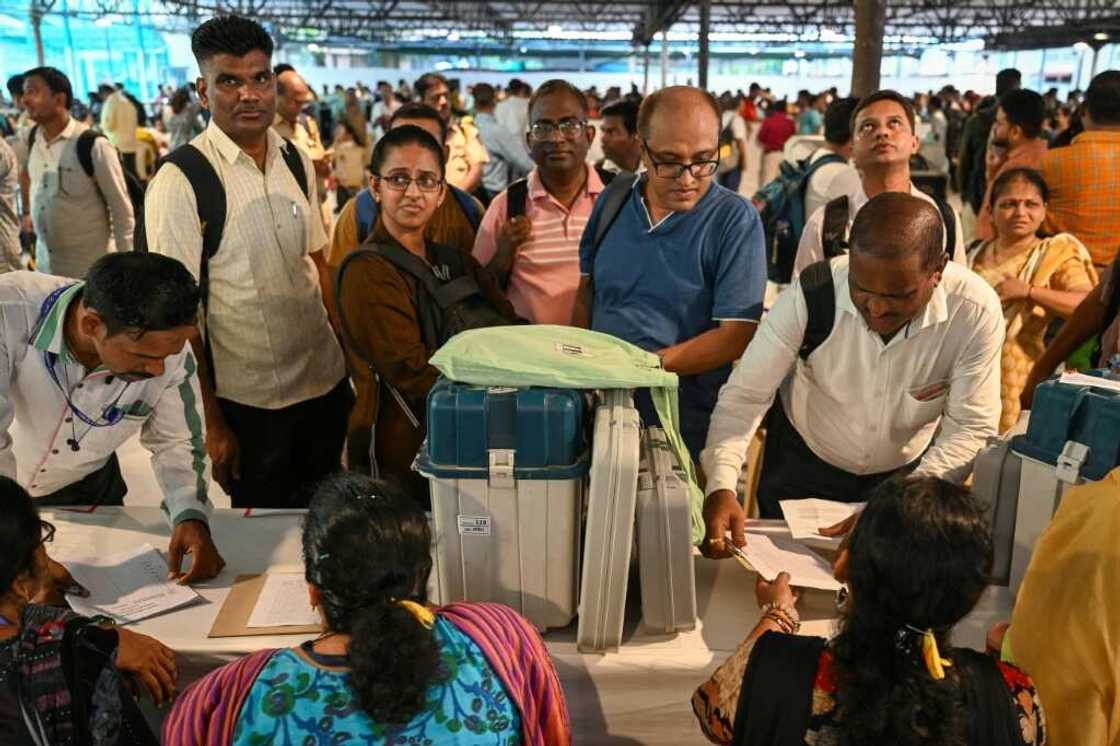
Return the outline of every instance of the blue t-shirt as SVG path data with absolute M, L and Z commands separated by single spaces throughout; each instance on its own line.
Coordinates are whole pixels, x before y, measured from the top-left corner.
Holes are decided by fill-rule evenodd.
M 709 190 L 689 213 L 673 213 L 653 228 L 642 195 L 643 179 L 639 180 L 601 244 L 591 267 L 591 245 L 605 201 L 599 200 L 584 231 L 580 249 L 581 274 L 592 274 L 594 290 L 592 328 L 618 337 L 652 352 L 677 344 L 717 327 L 721 320 L 760 320 L 767 278 L 763 229 L 758 213 L 746 199 L 713 182 Z M 704 374 L 680 377 L 681 431 L 695 459 L 706 437 L 708 423 L 721 387 L 731 371 L 730 364 Z M 655 423 L 650 412 L 642 411 L 643 418 Z

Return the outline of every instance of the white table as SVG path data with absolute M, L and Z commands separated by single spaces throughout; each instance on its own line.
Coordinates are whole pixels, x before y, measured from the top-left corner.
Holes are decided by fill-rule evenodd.
M 632 575 L 626 632 L 621 650 L 603 655 L 584 655 L 575 648 L 575 627 L 551 631 L 544 637 L 557 665 L 569 704 L 577 744 L 635 744 L 704 744 L 691 712 L 691 693 L 734 649 L 756 623 L 758 612 L 754 597 L 754 576 L 734 561 L 712 561 L 696 557 L 698 623 L 695 630 L 675 635 L 658 634 L 641 626 L 634 571 Z M 188 683 L 226 661 L 263 648 L 293 646 L 308 636 L 263 636 L 213 639 L 206 637 L 236 575 L 302 567 L 299 518 L 291 514 L 243 518 L 241 511 L 216 510 L 210 527 L 228 566 L 215 580 L 197 587 L 204 603 L 143 621 L 132 628 L 156 637 L 179 653 L 182 683 Z M 91 514 L 54 510 L 43 515 L 59 527 L 52 553 L 62 556 L 76 547 L 109 553 L 133 543 L 148 542 L 165 552 L 168 534 L 165 521 L 157 507 L 102 508 Z M 956 645 L 982 646 L 987 627 L 1010 615 L 1010 597 L 993 589 L 957 631 Z M 799 605 L 803 621 L 802 634 L 829 636 L 837 624 L 834 593 L 808 590 Z M 785 532 L 782 522 L 757 522 L 750 525 L 778 535 Z

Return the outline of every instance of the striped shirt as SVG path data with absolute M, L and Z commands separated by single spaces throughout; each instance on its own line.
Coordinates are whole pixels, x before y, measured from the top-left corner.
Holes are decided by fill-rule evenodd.
M 316 181 L 309 158 L 300 151 L 311 194 L 306 198 L 279 152 L 284 140 L 271 129 L 268 133 L 268 152 L 264 171 L 211 120 L 205 132 L 190 142 L 207 157 L 225 187 L 227 212 L 221 242 L 209 265 L 209 305 L 204 329 L 213 351 L 218 397 L 256 408 L 278 409 L 325 395 L 346 375 L 340 346 L 330 326 L 321 295 L 318 273 L 310 254 L 325 248 L 328 242 L 319 215 Z M 149 250 L 177 258 L 197 277 L 201 268 L 202 236 L 194 190 L 180 169 L 169 163 L 160 169 L 146 191 L 145 214 Z
M 207 520 L 212 508 L 208 499 L 209 463 L 205 446 L 204 423 L 195 359 L 188 345 L 164 361 L 164 374 L 153 379 L 125 382 L 103 367 L 88 372 L 66 347 L 63 327 L 68 306 L 79 299 L 84 283 L 38 273 L 16 271 L 0 278 L 0 474 L 18 480 L 33 497 L 47 495 L 70 485 L 101 468 L 121 445 L 138 433 L 142 444 L 152 453 L 152 467 L 165 496 L 161 508 L 173 526 L 185 520 Z M 73 451 L 66 441 L 77 439 L 80 448 Z M 78 415 L 79 411 L 99 426 L 91 426 Z
M 508 296 L 519 316 L 539 324 L 570 325 L 580 280 L 579 263 L 579 244 L 595 203 L 604 186 L 595 168 L 587 168 L 587 181 L 570 208 L 561 204 L 546 190 L 536 168 L 529 175 L 525 213 L 532 225 L 532 238 L 517 250 L 510 276 Z M 507 222 L 507 191 L 495 198 L 489 207 L 479 229 L 473 252 L 476 259 L 485 266 L 497 253 L 500 235 Z

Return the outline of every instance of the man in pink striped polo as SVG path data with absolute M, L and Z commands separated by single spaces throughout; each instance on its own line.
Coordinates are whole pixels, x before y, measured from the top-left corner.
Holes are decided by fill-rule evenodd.
M 536 324 L 570 324 L 579 285 L 579 243 L 591 211 L 604 185 L 602 176 L 586 163 L 588 149 L 595 136 L 595 127 L 589 126 L 586 96 L 577 88 L 563 79 L 544 82 L 530 98 L 527 143 L 536 166 L 525 180 L 512 184 L 492 201 L 479 228 L 473 252 L 475 258 L 497 276 L 518 314 Z

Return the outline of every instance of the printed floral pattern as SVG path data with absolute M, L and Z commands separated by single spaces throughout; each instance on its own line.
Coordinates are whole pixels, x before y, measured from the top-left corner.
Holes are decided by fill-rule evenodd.
M 275 654 L 256 680 L 242 710 L 233 741 L 245 746 L 334 746 L 338 744 L 407 744 L 411 746 L 427 746 L 459 744 L 513 746 L 521 743 L 520 716 L 477 644 L 448 621 L 438 618 L 433 632 L 442 652 L 440 672 L 436 682 L 429 686 L 426 709 L 403 727 L 375 723 L 359 708 L 346 673 L 319 668 L 292 649 Z

